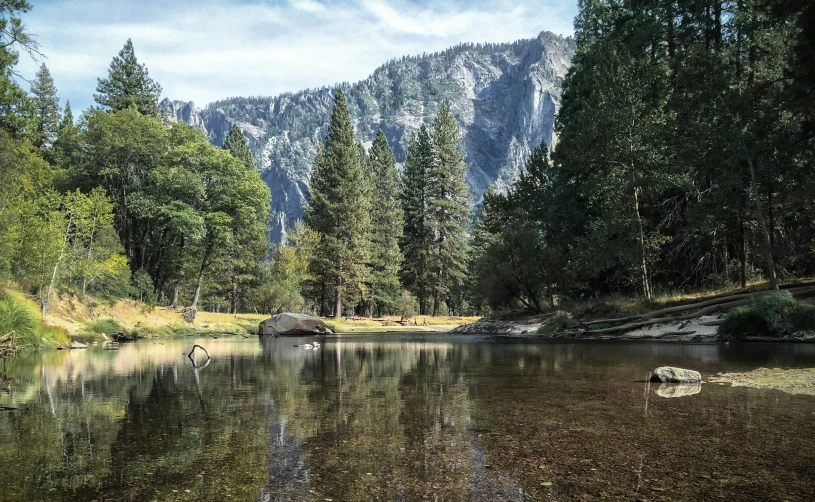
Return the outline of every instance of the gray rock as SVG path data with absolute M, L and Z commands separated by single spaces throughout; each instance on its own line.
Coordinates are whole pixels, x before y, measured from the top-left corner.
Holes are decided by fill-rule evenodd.
M 386 136 L 399 163 L 404 162 L 410 137 L 423 122 L 431 123 L 443 99 L 448 103 L 460 127 L 469 166 L 467 180 L 478 204 L 489 184 L 503 191 L 514 181 L 533 149 L 544 142 L 551 147 L 556 140 L 553 130 L 554 120 L 560 104 L 562 82 L 570 65 L 575 49 L 575 40 L 543 31 L 538 37 L 504 44 L 464 44 L 438 53 L 394 59 L 375 70 L 368 78 L 353 84 L 342 84 L 359 140 L 368 146 L 380 128 Z M 199 110 L 192 103 L 165 99 L 160 105 L 169 119 L 185 122 L 204 132 L 215 146 L 221 146 L 232 124 L 237 124 L 248 140 L 262 177 L 271 189 L 274 218 L 271 239 L 280 243 L 297 220 L 302 218 L 307 199 L 309 176 L 318 145 L 325 137 L 336 87 L 324 87 L 270 97 L 238 97 L 216 101 Z
M 322 334 L 332 334 L 331 330 L 327 328 L 325 324 L 321 319 L 303 314 L 289 313 L 281 313 L 270 318 L 260 323 L 258 335 L 299 335 Z
M 657 395 L 664 398 L 674 398 L 690 396 L 701 392 L 701 383 L 681 383 L 679 384 L 661 384 L 656 390 Z
M 651 377 L 651 382 L 674 383 L 701 383 L 701 374 L 697 371 L 673 367 L 657 367 L 654 371 Z

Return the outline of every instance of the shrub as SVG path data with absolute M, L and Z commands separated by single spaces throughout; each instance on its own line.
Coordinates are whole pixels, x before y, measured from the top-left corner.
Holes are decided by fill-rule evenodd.
M 123 330 L 119 323 L 115 320 L 110 318 L 105 318 L 99 320 L 93 321 L 86 324 L 86 329 L 88 332 L 107 335 L 122 332 Z
M 17 340 L 17 346 L 24 346 L 35 347 L 39 346 L 39 338 L 37 333 L 37 329 L 39 321 L 37 313 L 32 311 L 25 303 L 11 296 L 6 296 L 0 300 L 0 337 L 4 338 L 11 335 Z
M 760 335 L 781 336 L 807 330 L 815 329 L 815 306 L 799 302 L 788 292 L 778 292 L 770 294 L 757 296 L 752 299 L 749 305 L 736 308 L 727 313 L 718 329 L 719 334 L 741 337 L 749 335 Z
M 557 311 L 547 322 L 539 327 L 537 333 L 543 335 L 549 335 L 566 328 L 572 323 L 572 317 L 567 312 L 561 311 Z

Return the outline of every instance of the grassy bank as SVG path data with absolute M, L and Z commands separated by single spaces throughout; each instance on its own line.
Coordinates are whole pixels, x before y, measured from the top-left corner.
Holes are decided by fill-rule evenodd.
M 382 332 L 417 331 L 440 332 L 448 331 L 457 326 L 474 322 L 480 317 L 433 316 L 414 316 L 409 319 L 409 323 L 400 324 L 400 316 L 385 316 L 372 319 L 366 318 L 348 319 L 342 318 L 325 320 L 326 324 L 334 333 L 361 333 Z
M 18 292 L 11 290 L 0 290 L 0 357 L 7 355 L 22 349 L 46 347 L 52 348 L 69 343 L 68 331 L 57 326 L 50 325 L 43 321 L 37 304 Z
M 74 339 L 82 341 L 102 340 L 116 333 L 124 333 L 145 337 L 156 336 L 189 335 L 197 333 L 256 333 L 259 322 L 269 316 L 249 314 L 219 314 L 199 311 L 194 323 L 187 323 L 182 318 L 180 310 L 163 307 L 152 307 L 134 300 L 124 299 L 113 302 L 101 301 L 87 295 L 84 299 L 69 292 L 55 296 L 45 320 L 48 324 L 62 328 Z

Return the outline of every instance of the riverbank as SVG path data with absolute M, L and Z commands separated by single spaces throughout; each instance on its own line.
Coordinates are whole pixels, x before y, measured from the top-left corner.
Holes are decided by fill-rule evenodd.
M 538 335 L 545 339 L 588 340 L 633 340 L 708 343 L 737 341 L 778 342 L 815 342 L 815 282 L 796 282 L 783 285 L 781 291 L 771 291 L 763 283 L 748 288 L 695 296 L 650 304 L 617 298 L 561 305 L 558 310 L 536 315 L 528 313 L 512 313 L 481 320 L 452 330 L 450 334 L 486 334 L 500 336 Z

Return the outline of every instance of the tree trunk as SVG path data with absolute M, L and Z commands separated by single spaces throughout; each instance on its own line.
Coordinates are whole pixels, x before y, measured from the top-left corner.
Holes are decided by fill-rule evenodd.
M 335 299 L 334 314 L 336 318 L 342 317 L 342 297 L 341 288 L 343 283 L 342 278 L 338 276 L 337 279 L 337 285 L 335 289 Z
M 67 245 L 70 230 L 72 223 L 72 217 L 69 217 L 69 220 L 64 235 L 63 243 L 61 247 L 59 256 L 54 266 L 50 282 L 48 287 L 47 292 L 42 304 L 42 310 L 43 316 L 48 310 L 51 296 L 60 263 L 64 256 L 64 252 Z
M 756 179 L 754 164 L 751 156 L 747 155 L 746 157 L 750 173 L 751 181 L 751 188 L 754 199 L 756 211 L 756 215 L 762 232 L 765 245 L 764 251 L 766 266 L 768 271 L 771 288 L 776 290 L 779 289 L 776 274 L 773 256 L 772 255 L 772 244 L 768 228 L 764 216 Z
M 91 231 L 90 239 L 89 243 L 87 256 L 86 261 L 86 267 L 90 266 L 92 256 L 93 244 L 93 240 L 95 232 L 95 224 Z M 85 296 L 88 283 L 87 272 L 87 267 L 83 276 L 83 279 L 81 295 L 82 299 Z
M 230 314 L 237 314 L 237 282 L 233 274 L 232 283 L 231 295 L 231 299 Z
M 204 257 L 203 257 L 198 277 L 197 284 L 192 304 L 190 306 L 191 309 L 196 310 L 200 296 L 200 292 L 202 287 L 204 273 L 208 264 L 207 262 L 212 249 L 212 243 L 209 243 L 205 251 Z
M 174 287 L 172 303 L 170 307 L 171 308 L 177 308 L 180 286 L 178 282 L 177 281 Z
M 641 256 L 641 270 L 643 289 L 644 298 L 649 301 L 652 299 L 652 294 L 648 272 L 645 247 L 644 230 L 639 205 L 639 196 L 640 188 L 635 186 L 634 193 L 634 202 L 638 225 Z
M 746 250 L 747 252 L 745 230 L 743 217 L 739 214 L 740 232 L 740 269 L 741 287 L 742 289 L 746 288 Z

